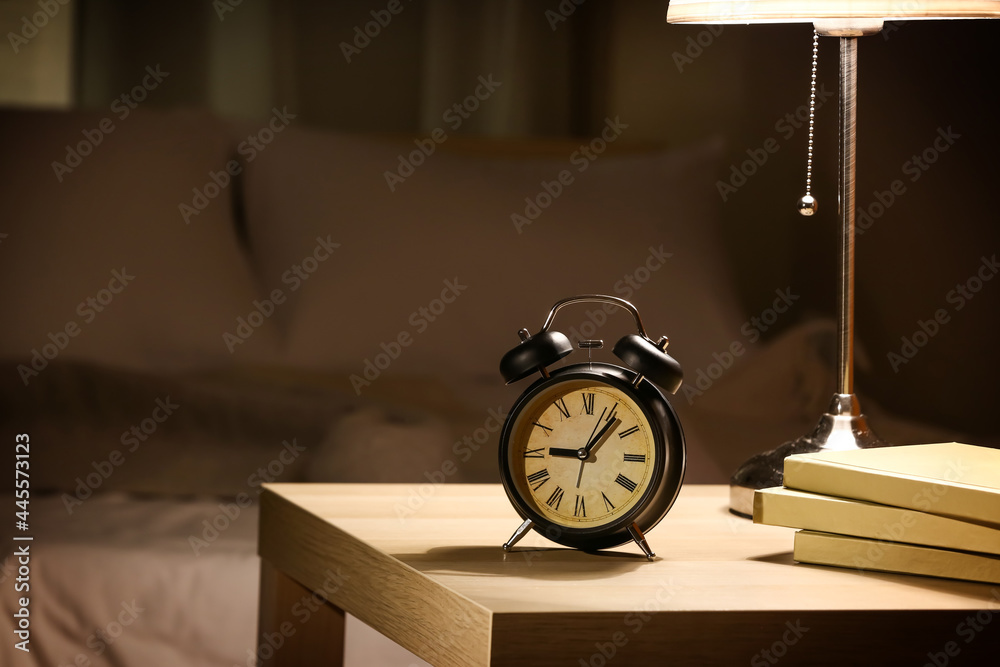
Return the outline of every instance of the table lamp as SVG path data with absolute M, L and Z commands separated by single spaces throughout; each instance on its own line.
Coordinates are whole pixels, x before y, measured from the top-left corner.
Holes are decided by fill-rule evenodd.
M 773 450 L 755 455 L 735 472 L 730 482 L 730 510 L 738 515 L 751 516 L 755 489 L 781 485 L 784 458 L 791 454 L 819 451 L 867 448 L 887 445 L 870 428 L 853 391 L 855 188 L 857 62 L 857 37 L 879 33 L 885 20 L 949 18 L 1000 18 L 1000 0 L 669 0 L 666 22 L 699 24 L 812 22 L 817 36 L 838 37 L 840 42 L 839 113 L 839 268 L 837 329 L 838 333 L 836 391 L 828 409 L 810 434 L 785 443 Z M 798 202 L 799 211 L 805 215 L 814 214 L 818 204 L 811 194 L 812 142 L 813 113 L 811 104 L 806 193 Z M 815 46 L 814 42 L 813 87 L 815 91 Z

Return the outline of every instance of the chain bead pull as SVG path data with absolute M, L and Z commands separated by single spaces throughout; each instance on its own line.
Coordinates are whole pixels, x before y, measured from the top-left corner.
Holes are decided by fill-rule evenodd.
M 818 208 L 818 203 L 811 193 L 814 140 L 814 130 L 816 99 L 816 89 L 819 34 L 814 30 L 811 79 L 810 91 L 808 138 L 806 183 L 805 194 L 797 201 L 797 209 L 802 216 L 811 216 L 815 214 Z

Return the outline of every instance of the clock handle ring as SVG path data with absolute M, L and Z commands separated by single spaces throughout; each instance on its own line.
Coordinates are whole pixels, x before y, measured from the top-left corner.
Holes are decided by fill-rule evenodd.
M 666 348 L 669 342 L 665 336 L 654 342 L 646 333 L 638 311 L 632 303 L 617 297 L 595 294 L 586 294 L 563 299 L 555 303 L 537 336 L 551 336 L 554 332 L 548 332 L 557 312 L 565 306 L 578 303 L 606 303 L 623 309 L 631 314 L 635 322 L 638 333 L 625 335 L 615 346 L 612 352 L 638 373 L 635 379 L 636 384 L 646 377 L 670 393 L 676 393 L 682 382 L 683 374 L 679 363 L 666 353 Z
M 632 303 L 620 298 L 606 295 L 594 294 L 585 294 L 566 298 L 556 302 L 550 311 L 548 316 L 539 333 L 547 332 L 554 320 L 556 313 L 565 306 L 578 303 L 605 303 L 619 307 L 630 313 L 635 321 L 638 332 L 642 337 L 649 339 L 646 333 L 638 311 Z

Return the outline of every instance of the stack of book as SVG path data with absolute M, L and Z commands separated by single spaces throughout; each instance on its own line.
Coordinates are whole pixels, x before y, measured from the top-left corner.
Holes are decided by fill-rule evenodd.
M 798 528 L 794 542 L 794 559 L 801 562 L 847 567 L 863 571 L 899 572 L 1000 584 L 1000 450 L 954 442 L 844 451 L 829 451 L 789 456 L 785 461 L 783 486 L 755 492 L 753 522 Z

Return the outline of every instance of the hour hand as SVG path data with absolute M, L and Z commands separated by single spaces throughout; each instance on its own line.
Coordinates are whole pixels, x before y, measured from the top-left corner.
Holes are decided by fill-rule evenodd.
M 548 451 L 549 455 L 557 457 L 578 458 L 579 449 L 560 448 L 550 447 Z

